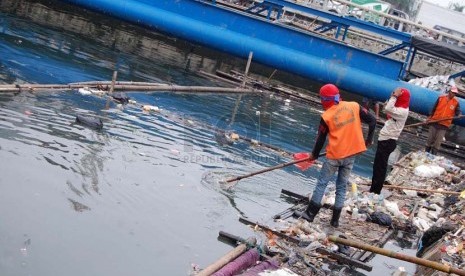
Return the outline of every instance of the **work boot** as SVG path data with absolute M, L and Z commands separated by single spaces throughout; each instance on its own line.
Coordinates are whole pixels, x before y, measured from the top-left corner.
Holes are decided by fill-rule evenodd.
M 338 244 L 338 252 L 347 256 L 350 256 L 351 251 L 349 246 L 340 244 Z M 338 236 L 343 239 L 347 239 L 347 237 L 345 237 L 345 236 L 341 234 L 341 235 Z
M 330 224 L 332 226 L 336 228 L 339 226 L 339 220 L 342 210 L 342 208 L 335 208 L 333 209 L 332 218 Z
M 310 201 L 305 211 L 301 212 L 302 211 L 295 211 L 294 214 L 299 217 L 301 217 L 308 221 L 309 222 L 313 222 L 313 221 L 315 217 L 318 213 L 321 207 L 321 205 L 317 204 L 312 201 Z
M 431 147 L 427 147 L 425 148 L 425 152 L 426 152 L 430 153 L 431 151 Z

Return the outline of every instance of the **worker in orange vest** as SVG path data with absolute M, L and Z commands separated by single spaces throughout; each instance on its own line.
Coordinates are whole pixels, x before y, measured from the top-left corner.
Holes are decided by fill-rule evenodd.
M 329 141 L 326 150 L 326 160 L 323 165 L 319 175 L 317 184 L 314 189 L 312 197 L 305 211 L 301 212 L 295 212 L 296 215 L 312 222 L 319 211 L 321 207 L 321 201 L 328 183 L 334 174 L 338 172 L 336 183 L 336 198 L 333 210 L 332 218 L 330 224 L 334 227 L 339 227 L 339 219 L 345 200 L 346 192 L 346 188 L 356 155 L 365 151 L 367 146 L 371 145 L 376 124 L 376 118 L 365 109 L 355 102 L 345 102 L 340 99 L 339 89 L 334 84 L 326 84 L 320 88 L 320 97 L 324 112 L 321 117 L 318 134 L 310 159 L 318 158 L 327 136 L 329 136 Z M 365 141 L 363 134 L 361 120 L 369 125 L 369 131 Z
M 440 120 L 440 119 L 449 118 L 460 115 L 461 112 L 459 102 L 456 96 L 458 92 L 457 87 L 453 86 L 449 90 L 448 94 L 439 96 L 427 121 Z M 430 124 L 428 137 L 425 151 L 434 154 L 436 154 L 439 149 L 444 137 L 446 132 L 449 128 L 452 123 L 452 119 L 451 119 Z

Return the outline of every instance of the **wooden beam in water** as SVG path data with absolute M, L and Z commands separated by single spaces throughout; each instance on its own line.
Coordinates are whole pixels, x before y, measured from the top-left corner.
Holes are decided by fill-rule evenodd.
M 281 192 L 281 194 L 283 194 L 296 199 L 300 201 L 301 200 L 308 202 L 309 200 L 309 198 L 308 197 L 291 191 L 284 189 L 282 189 Z
M 368 271 L 372 271 L 373 267 L 372 266 L 360 261 L 351 258 L 342 254 L 337 253 L 330 251 L 325 248 L 319 248 L 315 251 L 321 254 L 330 256 L 331 258 L 336 259 L 339 263 L 346 264 Z
M 212 79 L 217 80 L 228 83 L 228 84 L 237 85 L 238 83 L 234 81 L 218 76 L 204 71 L 200 71 L 199 73 L 207 77 Z
M 416 257 L 403 254 L 377 247 L 355 241 L 341 238 L 334 236 L 329 236 L 328 239 L 332 242 L 349 246 L 369 251 L 389 257 L 420 265 L 432 268 L 436 270 L 448 273 L 453 273 L 465 276 L 465 270 L 463 270 L 436 262 L 431 261 Z
M 383 237 L 381 238 L 379 243 L 377 243 L 377 246 L 382 247 L 383 247 L 392 236 L 395 232 L 395 231 L 391 229 L 392 230 L 387 231 Z M 373 252 L 368 251 L 364 251 L 364 253 L 357 259 L 363 262 L 367 262 L 371 260 L 376 254 Z
M 145 91 L 152 92 L 174 92 L 197 93 L 236 93 L 240 94 L 247 93 L 262 93 L 253 89 L 216 87 L 200 86 L 189 86 L 167 85 L 115 85 L 114 90 L 122 91 L 139 92 Z M 47 90 L 66 90 L 77 89 L 87 87 L 87 85 L 83 85 L 69 84 L 65 85 L 55 84 L 23 84 L 19 85 L 13 85 L 0 87 L 0 92 L 5 93 L 10 92 L 15 92 L 28 91 L 35 92 Z M 92 88 L 96 88 L 96 86 L 89 86 Z
M 167 85 L 163 83 L 141 82 L 123 81 L 115 81 L 115 85 L 124 85 L 143 86 L 152 86 Z M 104 86 L 109 85 L 111 85 L 111 81 L 90 81 L 86 82 L 81 82 L 71 83 L 68 85 L 83 86 L 90 86 L 92 87 L 100 85 Z
M 265 231 L 269 231 L 276 235 L 277 236 L 286 240 L 293 243 L 298 244 L 300 243 L 300 240 L 296 238 L 292 237 L 280 232 L 274 230 L 268 227 L 257 222 L 252 221 L 240 216 L 239 221 L 247 225 L 256 226 L 260 228 Z
M 244 243 L 239 245 L 235 248 L 226 254 L 215 262 L 208 266 L 197 274 L 195 275 L 200 276 L 207 276 L 211 275 L 242 254 L 247 250 L 248 246 L 248 245 Z M 252 238 L 246 241 L 248 242 L 246 243 L 254 245 L 256 244 L 256 238 Z

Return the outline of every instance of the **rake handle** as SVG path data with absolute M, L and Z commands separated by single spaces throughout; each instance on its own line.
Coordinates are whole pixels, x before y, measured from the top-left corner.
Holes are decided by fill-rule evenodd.
M 261 170 L 244 175 L 235 177 L 227 180 L 225 181 L 228 183 L 250 177 L 255 175 L 264 173 L 270 171 L 286 167 L 292 165 L 302 162 L 312 160 L 309 158 L 310 157 L 306 158 L 289 162 L 281 164 L 271 167 Z
M 236 181 L 253 176 L 259 174 L 260 174 L 277 169 L 283 168 L 292 165 L 303 162 L 312 160 L 316 160 L 316 158 L 314 159 L 310 159 L 312 158 L 309 157 L 305 158 L 289 162 L 281 164 L 251 173 L 245 175 L 239 176 L 226 180 L 226 183 L 228 183 Z M 322 152 L 324 153 L 320 153 L 318 157 L 322 157 L 322 156 L 326 155 L 326 152 Z
M 446 118 L 435 120 L 423 122 L 411 124 L 409 125 L 404 126 L 406 127 L 413 127 L 425 125 L 434 123 L 443 121 L 450 120 L 458 119 L 464 117 L 465 117 L 465 113 L 464 115 L 455 116 L 455 117 Z

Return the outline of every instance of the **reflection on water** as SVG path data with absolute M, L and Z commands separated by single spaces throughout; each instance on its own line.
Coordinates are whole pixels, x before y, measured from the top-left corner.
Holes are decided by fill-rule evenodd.
M 109 109 L 105 109 L 106 98 L 83 96 L 74 91 L 52 91 L 38 93 L 25 92 L 15 95 L 0 95 L 0 156 L 2 163 L 0 174 L 0 211 L 0 275 L 186 275 L 191 262 L 205 266 L 230 248 L 216 241 L 217 231 L 224 230 L 243 236 L 251 235 L 249 229 L 237 221 L 239 214 L 258 220 L 266 220 L 290 205 L 279 196 L 282 188 L 302 193 L 308 192 L 315 183 L 318 172 L 316 165 L 303 173 L 290 167 L 241 180 L 231 189 L 223 189 L 222 180 L 286 162 L 288 158 L 275 151 L 253 146 L 241 140 L 232 142 L 222 138 L 229 131 L 279 147 L 288 152 L 308 151 L 312 146 L 320 116 L 319 108 L 293 102 L 286 106 L 283 99 L 261 95 L 243 96 L 235 113 L 237 95 L 196 95 L 161 93 L 128 93 L 138 104 L 120 108 L 112 103 Z M 94 14 L 46 1 L 21 1 L 5 0 L 0 2 L 0 83 L 66 83 L 80 81 L 109 79 L 114 68 L 118 68 L 120 80 L 170 82 L 180 84 L 213 86 L 213 82 L 198 76 L 197 71 L 238 65 L 243 66 L 243 61 Z M 104 124 L 103 131 L 96 131 L 74 123 L 77 114 L 101 118 Z M 356 165 L 355 171 L 366 175 L 370 173 L 373 154 L 371 149 Z M 162 110 L 158 113 L 143 113 L 140 104 L 156 105 Z M 27 248 L 27 254 L 21 254 L 22 247 Z

